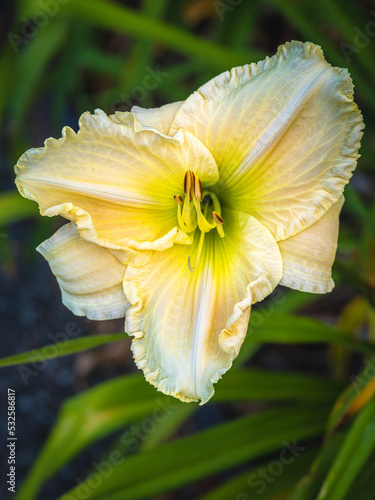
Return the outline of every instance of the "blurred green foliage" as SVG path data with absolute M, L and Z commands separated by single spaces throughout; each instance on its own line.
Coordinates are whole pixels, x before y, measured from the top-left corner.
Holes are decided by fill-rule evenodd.
M 330 64 L 348 68 L 355 83 L 355 99 L 363 113 L 366 126 L 358 169 L 346 192 L 334 276 L 337 285 L 351 291 L 326 307 L 320 298 L 321 310 L 330 310 L 330 324 L 296 313 L 310 309 L 318 297 L 288 291 L 283 302 L 254 312 L 247 340 L 235 367 L 220 383 L 211 404 L 231 404 L 239 417 L 181 438 L 177 431 L 198 410 L 196 405 L 185 405 L 159 394 L 138 375 L 130 375 L 103 383 L 68 400 L 61 409 L 53 429 L 16 498 L 20 500 L 37 499 L 41 485 L 85 447 L 117 430 L 123 432 L 87 479 L 62 498 L 106 500 L 148 499 L 231 468 L 232 474 L 216 479 L 200 498 L 207 500 L 234 499 L 347 500 L 373 500 L 375 488 L 375 263 L 375 161 L 375 59 L 375 2 L 303 1 L 291 0 L 196 0 L 176 2 L 171 0 L 119 2 L 100 0 L 20 0 L 13 3 L 14 19 L 3 45 L 0 60 L 0 116 L 3 126 L 4 155 L 11 166 L 22 152 L 42 139 L 41 135 L 47 127 L 50 135 L 58 136 L 63 125 L 75 123 L 82 112 L 100 107 L 109 113 L 130 108 L 134 103 L 146 107 L 184 99 L 194 90 L 221 71 L 273 54 L 278 45 L 289 39 L 309 40 L 321 45 Z M 331 374 L 323 378 L 292 373 L 257 371 L 243 367 L 264 343 L 290 344 L 303 343 L 326 343 Z M 31 217 L 39 241 L 51 232 L 36 215 L 36 207 L 7 185 L 0 196 L 0 231 L 8 234 L 11 223 Z M 69 354 L 120 339 L 122 335 L 92 336 L 68 341 L 52 350 L 20 354 L 0 361 L 0 366 L 32 362 L 38 354 L 44 359 Z M 283 462 L 281 458 L 293 441 L 310 444 L 306 451 L 295 452 L 293 461 Z M 1 243 L 3 268 L 12 262 L 12 241 L 4 238 Z M 364 372 L 355 379 L 351 363 L 355 351 L 363 357 Z M 153 428 L 137 439 L 130 426 L 151 422 Z M 260 475 L 266 469 L 269 481 Z M 40 115 L 44 120 L 38 129 Z

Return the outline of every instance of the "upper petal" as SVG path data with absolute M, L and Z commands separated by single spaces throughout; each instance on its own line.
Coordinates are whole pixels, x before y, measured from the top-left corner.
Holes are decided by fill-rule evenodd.
M 116 123 L 98 109 L 94 115 L 84 113 L 80 120 L 80 130 L 77 135 L 69 128 L 64 128 L 62 140 L 48 139 L 44 148 L 28 150 L 20 159 L 16 167 L 18 189 L 26 197 L 38 201 L 42 215 L 50 216 L 60 214 L 75 222 L 80 233 L 85 239 L 113 249 L 158 250 L 171 246 L 177 237 L 182 238 L 178 235 L 174 195 L 182 192 L 184 174 L 187 169 L 195 169 L 208 185 L 216 182 L 218 175 L 216 163 L 205 146 L 188 132 L 181 131 L 172 138 L 150 127 L 142 127 L 132 113 L 121 113 L 121 119 Z
M 167 104 L 158 108 L 142 108 L 138 106 L 133 106 L 131 111 L 137 118 L 142 125 L 156 128 L 156 129 L 165 134 L 168 134 L 171 124 L 175 116 L 183 101 L 180 101 L 168 104 Z
M 262 299 L 272 291 L 282 276 L 282 263 L 277 244 L 269 231 L 253 217 L 236 211 L 226 210 L 222 213 L 225 220 L 225 237 L 221 239 L 214 230 L 206 235 L 203 251 L 199 265 L 193 273 L 187 267 L 188 256 L 194 252 L 197 242 L 191 247 L 178 245 L 154 255 L 150 262 L 143 267 L 135 268 L 128 267 L 124 278 L 124 292 L 132 305 L 127 314 L 125 330 L 134 337 L 132 347 L 136 363 L 144 372 L 147 380 L 165 393 L 173 395 L 184 401 L 198 401 L 205 402 L 214 394 L 213 384 L 229 369 L 241 346 L 246 334 L 251 304 Z
M 104 320 L 124 317 L 129 305 L 122 288 L 122 283 L 126 268 L 112 254 L 109 250 L 87 241 L 81 238 L 73 223 L 68 223 L 58 230 L 52 237 L 40 244 L 37 249 L 48 262 L 53 273 L 56 277 L 61 290 L 63 302 L 74 314 L 96 320 Z
M 334 68 L 325 61 L 320 47 L 310 43 L 292 42 L 280 47 L 276 55 L 258 63 L 236 68 L 220 75 L 203 86 L 182 104 L 171 126 L 170 134 L 185 127 L 209 147 L 217 162 L 220 173 L 221 198 L 225 198 L 229 206 L 254 215 L 271 230 L 278 241 L 287 238 L 316 222 L 340 196 L 356 165 L 363 125 L 361 115 L 353 99 L 353 86 L 347 70 Z
M 283 275 L 280 284 L 299 290 L 312 293 L 326 293 L 331 291 L 334 287 L 334 283 L 331 277 L 331 271 L 336 252 L 339 224 L 339 215 L 345 198 L 342 195 L 339 200 L 313 225 L 294 236 L 279 242 L 279 246 L 283 261 Z

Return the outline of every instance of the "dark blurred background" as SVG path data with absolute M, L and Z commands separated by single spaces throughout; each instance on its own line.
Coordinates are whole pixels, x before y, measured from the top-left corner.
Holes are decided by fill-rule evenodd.
M 233 66 L 253 62 L 276 52 L 278 46 L 288 40 L 308 40 L 321 45 L 328 61 L 335 66 L 348 67 L 355 84 L 355 99 L 363 113 L 366 126 L 358 168 L 345 194 L 347 199 L 342 213 L 338 257 L 333 271 L 337 286 L 332 294 L 322 297 L 282 290 L 281 309 L 307 315 L 339 326 L 354 338 L 375 339 L 374 291 L 375 287 L 375 206 L 374 202 L 375 104 L 375 3 L 371 1 L 223 0 L 143 0 L 108 2 L 101 0 L 3 1 L 0 7 L 0 113 L 1 125 L 0 182 L 0 357 L 39 348 L 58 340 L 61 333 L 72 327 L 81 335 L 123 332 L 123 320 L 97 323 L 75 316 L 62 305 L 59 288 L 47 264 L 34 248 L 65 222 L 61 219 L 39 217 L 35 203 L 23 199 L 15 190 L 13 166 L 25 149 L 41 146 L 48 136 L 60 137 L 62 127 L 67 124 L 76 130 L 79 116 L 98 107 L 109 113 L 128 110 L 134 105 L 153 107 L 185 98 L 208 79 Z M 71 395 L 117 375 L 136 371 L 129 348 L 130 339 L 73 356 L 33 364 L 1 369 L 0 388 L 1 426 L 5 423 L 6 392 L 9 386 L 17 391 L 17 484 L 24 478 L 46 439 L 62 403 Z M 270 344 L 261 348 L 252 359 L 252 366 L 303 371 L 309 373 L 329 374 L 342 381 L 361 365 L 361 359 L 339 348 L 327 349 L 323 346 L 277 346 Z M 108 441 L 102 440 L 82 453 L 48 483 L 39 499 L 51 500 L 73 486 L 76 477 L 85 478 L 89 464 L 103 453 Z M 211 404 L 204 407 L 180 430 L 182 434 L 227 420 L 241 413 L 241 407 Z M 164 499 L 196 498 L 217 480 L 212 478 L 157 498 Z M 0 464 L 6 461 L 4 446 L 0 450 Z

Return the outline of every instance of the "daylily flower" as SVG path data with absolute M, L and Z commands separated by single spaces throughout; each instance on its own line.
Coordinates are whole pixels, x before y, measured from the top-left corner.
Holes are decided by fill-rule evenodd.
M 132 111 L 108 116 L 102 111 L 82 114 L 79 133 L 64 127 L 62 139 L 47 139 L 44 148 L 28 150 L 16 165 L 17 185 L 22 195 L 39 203 L 41 214 L 47 216 L 62 215 L 71 221 L 37 248 L 48 261 L 61 287 L 63 301 L 75 314 L 98 320 L 126 316 L 125 331 L 134 337 L 132 347 L 136 364 L 143 370 L 147 380 L 160 390 L 186 401 L 207 401 L 214 392 L 213 385 L 230 367 L 245 338 L 251 306 L 269 295 L 279 283 L 295 289 L 324 294 L 332 289 L 331 268 L 336 252 L 339 214 L 343 201 L 343 191 L 356 165 L 363 125 L 361 115 L 353 99 L 353 86 L 347 70 L 330 67 L 319 47 L 310 43 L 292 42 L 280 47 L 276 55 L 258 63 L 235 68 L 211 80 L 184 101 L 152 109 L 134 107 Z

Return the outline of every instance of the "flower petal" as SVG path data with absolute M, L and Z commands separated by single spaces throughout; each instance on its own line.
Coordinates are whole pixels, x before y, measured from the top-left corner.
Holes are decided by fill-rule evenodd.
M 179 101 L 173 103 L 167 104 L 158 108 L 143 108 L 136 106 L 132 107 L 131 111 L 137 118 L 142 125 L 155 128 L 164 134 L 168 134 L 171 124 L 175 116 L 183 101 Z
M 147 380 L 164 393 L 173 395 L 183 401 L 198 401 L 205 402 L 214 394 L 213 384 L 229 369 L 241 346 L 246 334 L 251 304 L 260 300 L 272 292 L 282 275 L 282 261 L 277 244 L 269 231 L 253 217 L 236 211 L 226 210 L 222 213 L 225 221 L 225 238 L 220 238 L 215 230 L 205 236 L 203 251 L 197 269 L 192 273 L 187 267 L 188 256 L 196 250 L 197 242 L 191 247 L 177 245 L 163 252 L 155 253 L 149 263 L 139 268 L 128 267 L 124 278 L 124 291 L 132 306 L 127 313 L 125 329 L 133 337 L 132 348 L 137 366 L 143 369 Z
M 68 223 L 61 228 L 50 238 L 42 243 L 37 249 L 49 263 L 52 271 L 56 277 L 61 290 L 63 303 L 76 315 L 87 317 L 94 320 L 104 320 L 124 317 L 129 304 L 123 292 L 122 283 L 126 268 L 112 254 L 109 250 L 92 243 L 88 242 L 81 238 L 73 223 Z
M 279 242 L 279 246 L 283 261 L 283 275 L 280 284 L 299 290 L 312 293 L 326 293 L 331 291 L 334 287 L 334 283 L 331 277 L 331 270 L 335 257 L 337 243 L 339 224 L 339 215 L 345 198 L 342 195 L 339 200 L 313 225 L 294 236 Z
M 131 255 L 137 250 L 161 250 L 172 245 L 175 240 L 188 243 L 189 239 L 177 229 L 176 205 L 173 196 L 182 193 L 184 174 L 187 169 L 194 169 L 206 185 L 214 184 L 218 177 L 216 164 L 208 150 L 188 132 L 181 131 L 172 138 L 149 127 L 142 127 L 132 113 L 122 113 L 119 122 L 115 123 L 98 109 L 94 115 L 84 113 L 80 120 L 81 130 L 76 134 L 69 128 L 64 128 L 62 140 L 48 139 L 44 148 L 30 150 L 23 155 L 16 167 L 17 185 L 22 195 L 39 202 L 41 214 L 49 216 L 60 214 L 75 222 L 80 233 L 85 239 L 112 249 L 132 249 Z
M 220 75 L 204 85 L 181 105 L 171 126 L 170 135 L 181 128 L 188 130 L 201 140 L 212 153 L 217 162 L 220 174 L 221 198 L 225 198 L 229 207 L 254 215 L 280 240 L 288 238 L 314 223 L 338 200 L 355 167 L 363 125 L 361 115 L 353 99 L 353 86 L 347 70 L 334 68 L 327 63 L 320 48 L 310 43 L 292 42 L 280 47 L 276 55 L 258 63 L 236 68 Z

